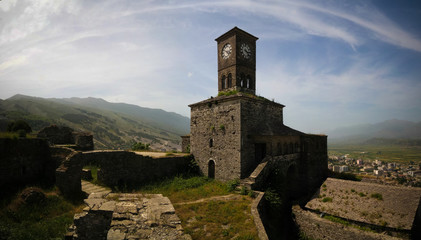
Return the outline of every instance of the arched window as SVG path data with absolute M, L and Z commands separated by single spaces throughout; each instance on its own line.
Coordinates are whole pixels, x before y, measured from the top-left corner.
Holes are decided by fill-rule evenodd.
M 300 148 L 298 143 L 295 143 L 295 152 L 298 153 L 300 152 Z
M 232 87 L 232 75 L 233 74 L 229 73 L 227 79 L 228 85 L 227 83 L 229 89 L 230 88 Z
M 288 154 L 288 147 L 287 143 L 284 143 L 284 145 L 283 150 L 284 154 Z
M 252 89 L 252 85 L 251 76 L 249 75 L 247 75 L 246 80 L 247 84 L 247 88 L 248 88 Z
M 224 74 L 221 78 L 221 89 L 225 89 L 225 85 L 226 77 Z
M 240 76 L 240 87 L 245 87 L 245 77 L 244 73 L 241 73 Z

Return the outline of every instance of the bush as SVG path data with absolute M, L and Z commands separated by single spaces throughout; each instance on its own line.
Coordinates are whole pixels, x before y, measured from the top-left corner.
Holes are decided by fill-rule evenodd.
M 10 132 L 19 132 L 19 136 L 20 135 L 24 133 L 26 134 L 32 132 L 32 130 L 28 123 L 23 120 L 16 120 L 16 121 L 9 123 L 7 127 L 7 131 Z
M 140 142 L 136 143 L 134 143 L 131 148 L 131 150 L 135 151 L 144 150 L 148 150 L 150 149 L 149 145 L 150 146 L 149 144 L 144 144 Z
M 268 202 L 273 209 L 281 209 L 283 203 L 281 197 L 275 190 L 269 189 L 265 191 L 265 195 L 264 196 L 266 201 L 268 201 Z
M 382 194 L 378 193 L 374 193 L 370 195 L 372 196 L 371 197 L 379 200 L 383 200 Z
M 326 197 L 322 199 L 322 202 L 332 202 L 333 199 L 330 197 Z
M 240 183 L 239 179 L 233 179 L 235 180 L 228 181 L 226 187 L 227 185 L 227 190 L 230 192 L 234 191 L 236 188 Z
M 351 173 L 346 173 L 344 172 L 340 173 L 334 172 L 330 170 L 329 169 L 328 175 L 329 177 L 334 178 L 347 180 L 356 181 L 361 181 L 362 178 L 361 177 Z
M 240 194 L 243 195 L 247 195 L 248 193 L 248 189 L 246 187 L 242 186 L 241 189 Z

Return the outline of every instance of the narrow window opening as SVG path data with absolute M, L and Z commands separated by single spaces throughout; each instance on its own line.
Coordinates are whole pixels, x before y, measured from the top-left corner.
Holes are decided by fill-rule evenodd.
M 225 89 L 225 85 L 226 77 L 224 74 L 221 79 L 221 89 Z
M 208 165 L 208 177 L 211 178 L 215 178 L 215 162 L 213 160 L 209 160 Z
M 232 75 L 233 74 L 229 73 L 227 78 L 228 84 L 227 83 L 229 89 L 230 88 L 232 87 Z

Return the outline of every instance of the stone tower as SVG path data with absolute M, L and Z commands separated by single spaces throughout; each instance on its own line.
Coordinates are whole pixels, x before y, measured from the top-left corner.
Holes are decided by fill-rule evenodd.
M 218 57 L 218 91 L 233 91 L 246 92 L 255 94 L 256 84 L 256 42 L 258 38 L 236 27 L 216 39 L 217 43 Z
M 310 182 L 323 175 L 327 165 L 327 136 L 305 134 L 284 125 L 283 120 L 283 105 L 255 95 L 256 83 L 256 42 L 258 38 L 234 26 L 234 28 L 216 39 L 217 43 L 218 65 L 218 96 L 196 103 L 189 105 L 191 109 L 190 138 L 190 150 L 204 175 L 221 180 L 241 179 L 253 177 L 255 171 L 262 168 L 262 165 L 274 166 L 278 164 L 284 166 L 282 171 L 290 174 L 302 171 L 303 181 Z M 184 145 L 188 145 L 186 136 L 183 141 Z M 273 160 L 271 164 L 265 164 L 269 159 Z

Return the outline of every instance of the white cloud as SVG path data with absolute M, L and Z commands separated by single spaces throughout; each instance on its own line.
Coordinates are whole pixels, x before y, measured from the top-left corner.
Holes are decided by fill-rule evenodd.
M 26 62 L 27 58 L 26 56 L 17 56 L 19 57 L 15 57 L 0 64 L 0 75 L 2 71 L 4 71 L 9 68 L 20 65 Z
M 4 1 L 0 1 L 0 9 L 5 12 L 9 11 L 12 8 L 16 5 L 17 0 L 2 0 Z
M 264 43 L 266 54 L 258 53 L 258 93 L 287 105 L 287 119 L 294 119 L 294 123 L 308 124 L 307 114 L 318 120 L 313 123 L 328 126 L 342 114 L 349 118 L 357 118 L 356 110 L 347 111 L 348 107 L 366 103 L 380 108 L 395 107 L 420 100 L 416 93 L 421 85 L 407 85 L 408 80 L 398 81 L 400 76 L 394 76 L 393 61 L 382 65 L 373 64 L 383 56 L 373 56 L 369 54 L 373 42 L 387 43 L 420 52 L 420 40 L 407 30 L 372 6 L 364 8 L 353 2 L 351 8 L 340 7 L 338 2 L 323 2 L 322 6 L 313 2 L 303 1 L 171 1 L 167 2 L 149 1 L 23 1 L 16 2 L 0 1 L 0 11 L 7 11 L 3 17 L 11 21 L 0 21 L 0 97 L 4 98 L 20 93 L 45 97 L 102 97 L 108 100 L 125 102 L 174 111 L 189 115 L 187 104 L 199 101 L 217 93 L 216 43 L 212 40 L 235 25 L 260 37 L 258 44 Z M 292 48 L 304 48 L 288 54 L 278 52 L 285 43 Z M 314 56 L 316 51 L 325 52 L 323 57 Z M 352 51 L 348 46 L 352 46 L 356 51 Z

